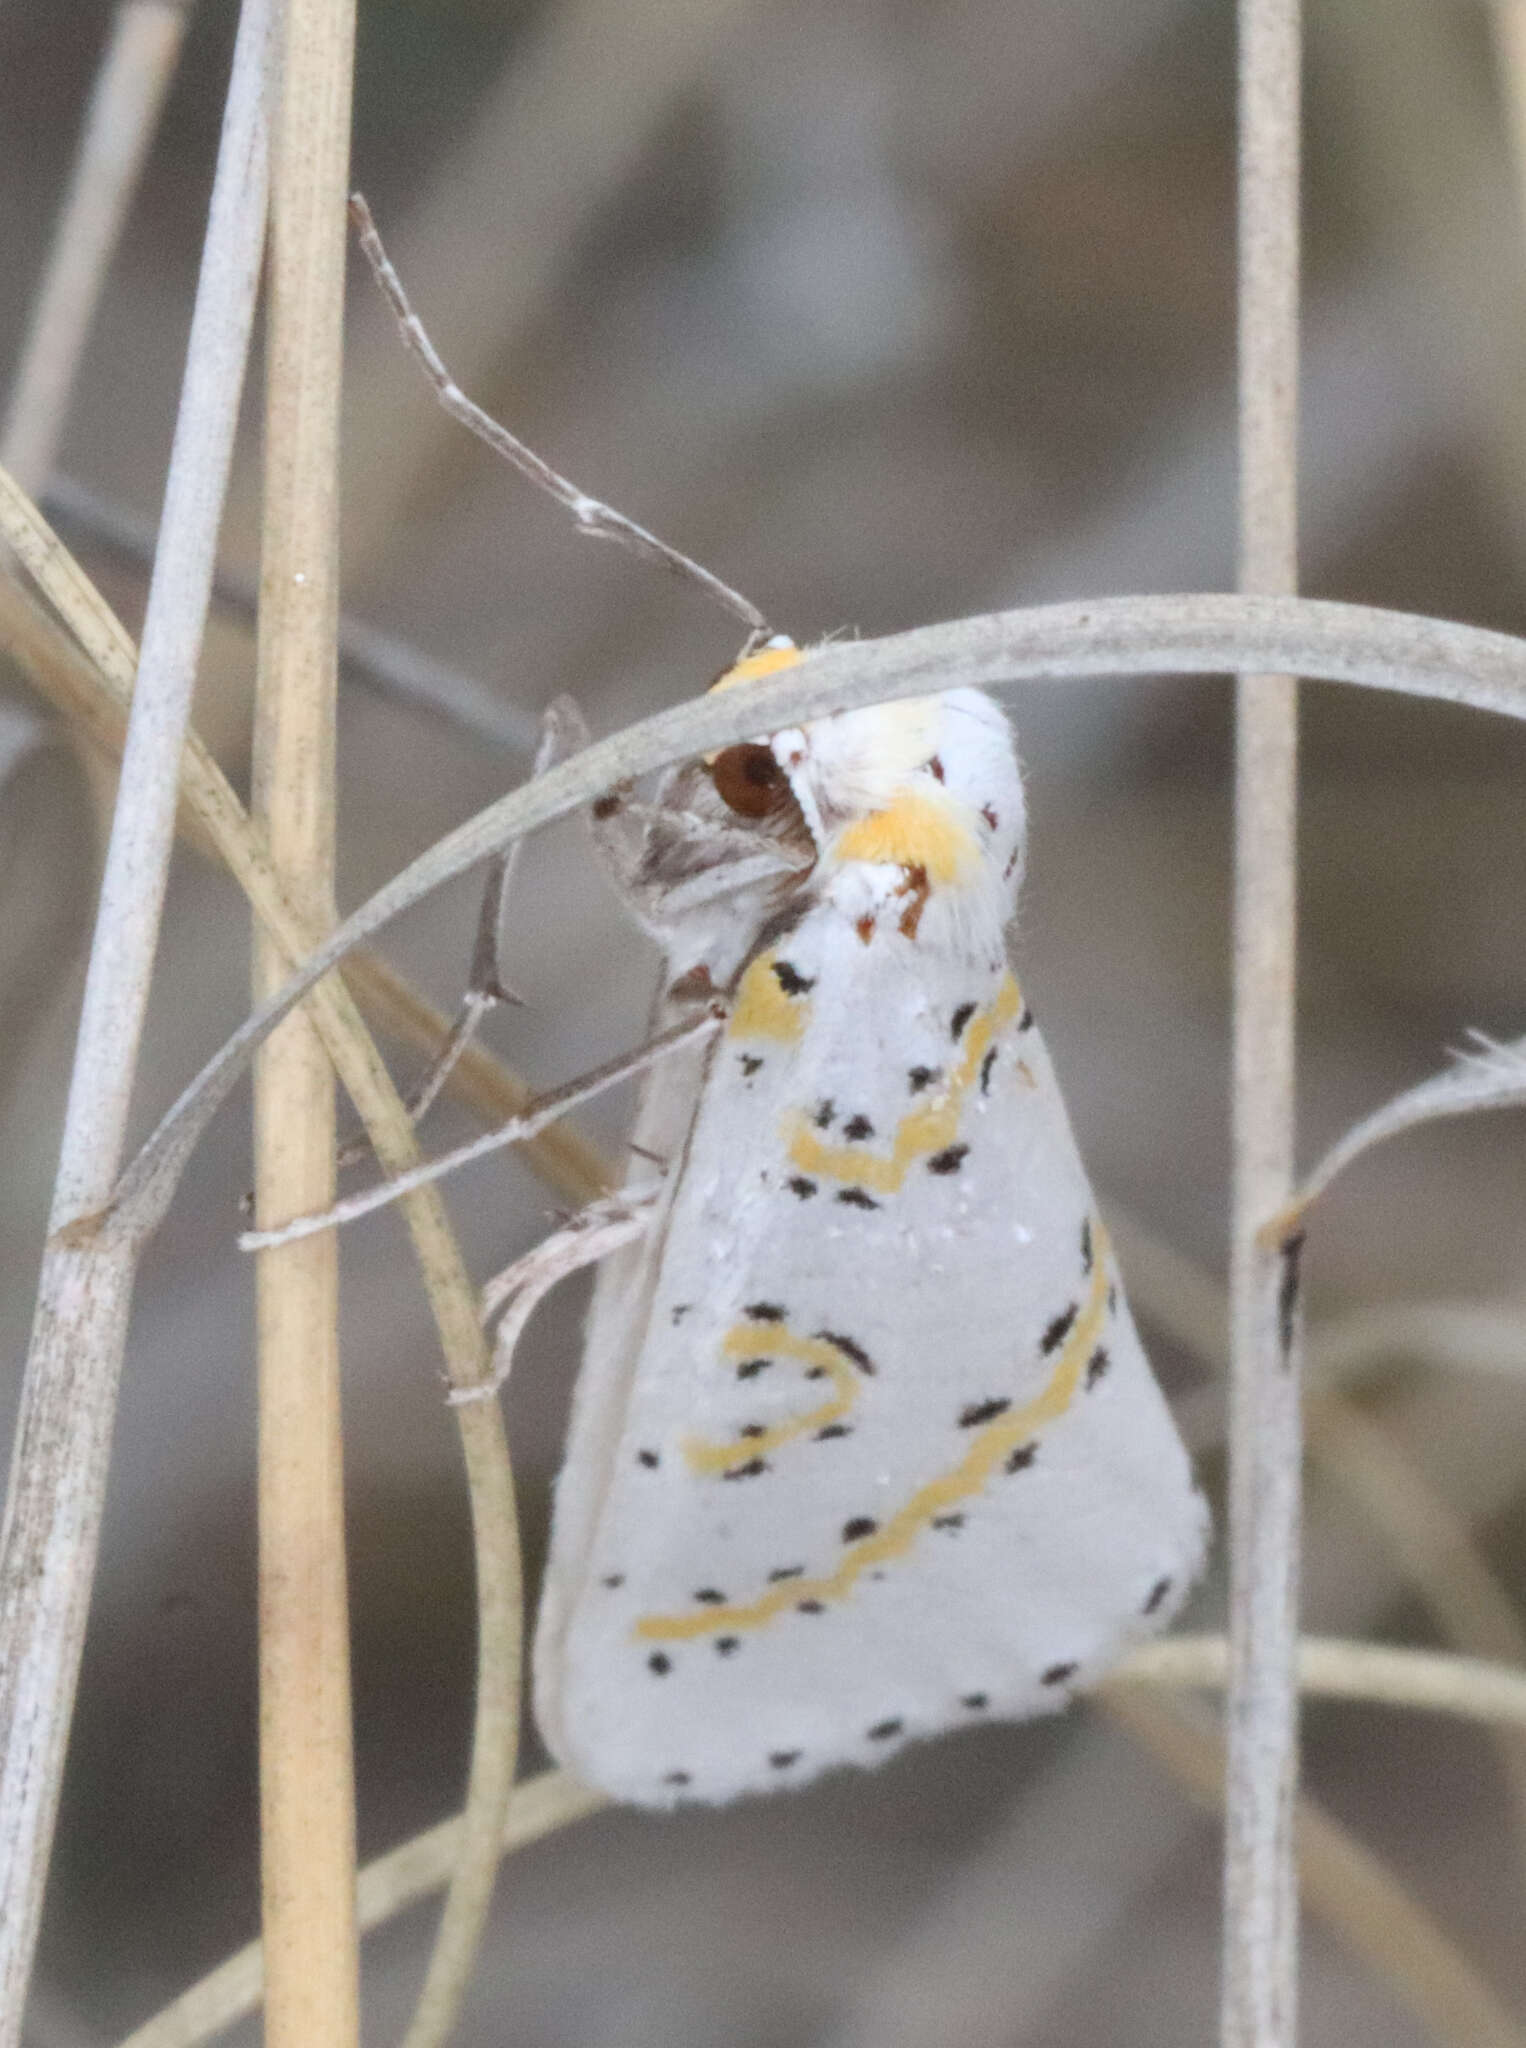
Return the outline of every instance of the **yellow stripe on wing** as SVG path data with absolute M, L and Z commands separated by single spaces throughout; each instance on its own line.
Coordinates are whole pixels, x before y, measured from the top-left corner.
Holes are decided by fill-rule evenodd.
M 835 1396 L 803 1414 L 757 1432 L 721 1444 L 688 1437 L 682 1445 L 690 1469 L 705 1475 L 723 1472 L 750 1458 L 764 1456 L 806 1433 L 830 1426 L 848 1413 L 859 1395 L 859 1376 L 838 1347 L 826 1338 L 802 1338 L 790 1332 L 753 1323 L 735 1326 L 723 1340 L 722 1351 L 730 1359 L 766 1354 L 773 1358 L 788 1357 L 826 1374 L 833 1381 Z
M 876 1194 L 898 1193 L 912 1164 L 949 1147 L 957 1138 L 964 1104 L 996 1032 L 1020 1012 L 1023 1003 L 1015 980 L 1007 974 L 993 1002 L 973 1019 L 965 1031 L 961 1059 L 943 1092 L 931 1102 L 908 1112 L 899 1122 L 889 1154 L 861 1145 L 835 1144 L 825 1141 L 802 1112 L 793 1110 L 786 1119 L 785 1131 L 791 1163 L 807 1173 L 860 1186 Z
M 670 1641 L 757 1628 L 805 1601 L 825 1603 L 844 1599 L 866 1571 L 904 1556 L 931 1521 L 981 1491 L 1007 1458 L 1066 1412 L 1075 1396 L 1106 1319 L 1110 1283 L 1108 1242 L 1099 1219 L 1091 1227 L 1094 1250 L 1092 1274 L 1086 1302 L 1070 1328 L 1054 1370 L 1042 1391 L 1023 1407 L 1005 1412 L 979 1429 L 959 1463 L 921 1486 L 889 1520 L 853 1543 L 836 1571 L 818 1578 L 791 1577 L 749 1602 L 708 1606 L 702 1612 L 642 1617 L 633 1630 L 638 1639 Z

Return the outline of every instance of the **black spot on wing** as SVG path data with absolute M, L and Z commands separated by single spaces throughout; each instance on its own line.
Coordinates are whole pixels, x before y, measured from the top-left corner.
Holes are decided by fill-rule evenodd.
M 740 1638 L 733 1635 L 716 1637 L 714 1646 L 717 1653 L 725 1658 L 733 1655 L 741 1646 Z
M 1032 1028 L 1035 1020 L 1032 1010 L 1025 1002 L 1018 1018 L 1016 1028 L 1019 1033 L 1024 1033 Z
M 677 1327 L 686 1315 L 691 1312 L 693 1304 L 686 1303 L 675 1305 L 671 1311 L 671 1321 L 673 1326 Z
M 817 1184 L 805 1176 L 797 1176 L 790 1177 L 786 1184 L 789 1190 L 801 1200 L 808 1200 L 817 1193 Z
M 771 1570 L 768 1575 L 770 1582 L 784 1581 L 804 1575 L 805 1566 L 799 1564 L 786 1567 L 778 1567 Z
M 1052 1687 L 1062 1685 L 1075 1675 L 1080 1666 L 1074 1661 L 1054 1663 L 1043 1671 L 1040 1682 L 1047 1687 Z
M 764 1066 L 764 1059 L 760 1056 L 745 1053 L 740 1055 L 740 1064 L 744 1077 L 751 1078 Z
M 606 1589 L 615 1590 L 624 1585 L 624 1573 L 613 1573 L 604 1576 L 601 1582 Z
M 920 1093 L 940 1077 L 941 1070 L 923 1065 L 917 1065 L 908 1070 L 908 1083 L 911 1094 Z
M 980 815 L 992 832 L 997 831 L 999 822 L 998 816 L 993 806 L 988 803 L 981 806 Z
M 768 1760 L 770 1767 L 776 1770 L 782 1770 L 790 1768 L 800 1760 L 802 1752 L 798 1750 L 781 1750 L 769 1753 Z
M 712 1587 L 703 1587 L 694 1593 L 693 1598 L 698 1602 L 706 1604 L 724 1604 L 727 1596 L 719 1589 Z
M 1082 1269 L 1084 1275 L 1089 1275 L 1093 1269 L 1094 1253 L 1091 1220 L 1089 1216 L 1083 1219 L 1080 1238 Z
M 876 1742 L 890 1740 L 903 1732 L 904 1724 L 900 1718 L 890 1718 L 872 1725 L 866 1732 L 869 1739 Z
M 1085 1386 L 1088 1391 L 1092 1390 L 1106 1374 L 1111 1363 L 1108 1351 L 1105 1346 L 1098 1346 L 1093 1352 L 1088 1362 L 1085 1377 Z
M 738 1431 L 740 1438 L 753 1439 L 763 1436 L 766 1432 L 765 1424 L 757 1422 L 751 1422 L 741 1426 Z
M 1046 1355 L 1051 1355 L 1063 1342 L 1079 1314 L 1079 1304 L 1072 1302 L 1064 1311 L 1053 1319 L 1041 1337 L 1041 1351 Z
M 722 1471 L 722 1478 L 727 1481 L 735 1481 L 763 1475 L 769 1468 L 762 1457 L 755 1457 L 745 1462 Z
M 989 1705 L 989 1696 L 983 1692 L 976 1692 L 962 1696 L 960 1704 L 969 1711 L 978 1712 L 986 1710 Z
M 988 1049 L 983 1058 L 980 1070 L 980 1086 L 982 1094 L 989 1094 L 991 1076 L 998 1056 L 998 1048 L 993 1046 Z
M 852 1338 L 832 1330 L 822 1329 L 816 1333 L 818 1340 L 831 1344 L 867 1375 L 873 1376 L 876 1369 L 867 1352 Z
M 964 1526 L 965 1516 L 961 1511 L 932 1517 L 931 1527 L 939 1531 L 956 1532 Z
M 838 1203 L 856 1207 L 865 1210 L 876 1210 L 883 1206 L 861 1187 L 856 1186 L 839 1191 L 836 1197 Z
M 677 1787 L 686 1786 L 691 1783 L 691 1775 L 686 1771 L 680 1769 L 671 1771 L 664 1775 L 663 1783 Z
M 647 1660 L 648 1668 L 655 1676 L 665 1676 L 672 1670 L 672 1660 L 666 1653 L 658 1651 L 652 1653 Z
M 757 1357 L 738 1362 L 735 1376 L 744 1380 L 753 1378 L 773 1365 L 774 1361 L 768 1357 Z
M 951 1035 L 955 1043 L 960 1039 L 978 1007 L 974 1001 L 967 1001 L 956 1008 L 951 1019 Z
M 852 1433 L 850 1426 L 839 1422 L 835 1422 L 819 1429 L 815 1434 L 814 1440 L 818 1442 L 847 1437 Z
M 654 1469 L 660 1465 L 660 1455 L 657 1451 L 647 1448 L 642 1448 L 637 1451 L 637 1461 L 643 1468 Z
M 855 1114 L 844 1126 L 844 1134 L 848 1139 L 856 1142 L 868 1139 L 874 1135 L 874 1127 L 870 1119 L 862 1114 Z
M 811 1598 L 797 1602 L 797 1611 L 802 1614 L 817 1615 L 825 1611 L 825 1604 L 817 1599 Z
M 966 1406 L 961 1412 L 958 1419 L 959 1427 L 964 1428 L 978 1427 L 994 1420 L 1010 1408 L 1012 1402 L 1006 1397 L 992 1397 L 984 1401 Z
M 1152 1615 L 1158 1611 L 1168 1596 L 1173 1586 L 1173 1579 L 1168 1575 L 1158 1580 L 1152 1588 L 1141 1608 L 1141 1614 Z
M 1038 1448 L 1036 1442 L 1028 1442 L 1014 1449 L 1007 1458 L 1004 1469 L 1009 1474 L 1015 1474 L 1031 1467 L 1035 1460 Z
M 874 1534 L 878 1526 L 875 1520 L 866 1516 L 853 1517 L 843 1525 L 842 1539 L 846 1544 L 861 1540 Z
M 948 1175 L 958 1172 L 970 1149 L 968 1143 L 956 1143 L 930 1157 L 927 1162 L 928 1171 L 936 1175 Z
M 785 1307 L 766 1301 L 759 1301 L 745 1306 L 743 1313 L 751 1320 L 769 1323 L 781 1323 L 787 1319 Z
M 818 1105 L 813 1117 L 813 1121 L 816 1127 L 821 1129 L 829 1128 L 835 1117 L 835 1107 L 832 1099 L 824 1099 Z
M 773 972 L 781 990 L 786 996 L 794 997 L 804 996 L 815 984 L 815 978 L 803 975 L 788 961 L 776 960 L 773 964 Z

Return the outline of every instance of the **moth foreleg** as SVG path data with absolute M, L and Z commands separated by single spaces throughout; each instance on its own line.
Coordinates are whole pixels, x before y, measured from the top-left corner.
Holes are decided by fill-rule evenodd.
M 411 1120 L 417 1125 L 439 1097 L 463 1054 L 474 1040 L 486 1015 L 501 1002 L 520 1007 L 523 999 L 512 990 L 503 971 L 503 917 L 522 842 L 518 841 L 491 859 L 486 872 L 466 990 L 450 1026 L 425 1071 L 404 1100 Z M 574 700 L 562 696 L 546 707 L 540 718 L 540 736 L 530 771 L 533 780 L 587 743 L 588 729 Z M 370 1148 L 363 1135 L 346 1143 L 339 1152 L 340 1166 L 351 1164 Z
M 489 1397 L 506 1382 L 522 1332 L 538 1303 L 557 1283 L 638 1238 L 648 1228 L 661 1187 L 655 1185 L 606 1197 L 575 1213 L 561 1228 L 485 1285 L 480 1298 L 480 1314 L 485 1325 L 497 1316 L 490 1375 L 476 1387 L 452 1390 L 448 1398 L 453 1405 Z
M 611 791 L 591 808 L 590 820 L 596 851 L 611 881 L 636 918 L 660 936 L 697 908 L 733 895 L 775 887 L 802 872 L 800 853 L 774 838 L 738 826 L 720 804 L 706 774 L 690 764 L 666 775 L 652 799 L 638 797 L 627 785 Z

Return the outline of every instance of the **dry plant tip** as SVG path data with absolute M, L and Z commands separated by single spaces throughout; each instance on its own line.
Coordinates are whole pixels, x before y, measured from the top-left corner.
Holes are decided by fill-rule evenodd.
M 1292 1252 L 1301 1249 L 1307 1233 L 1306 1217 L 1317 1196 L 1299 1192 L 1271 1215 L 1257 1230 L 1255 1240 L 1261 1250 L 1286 1257 Z

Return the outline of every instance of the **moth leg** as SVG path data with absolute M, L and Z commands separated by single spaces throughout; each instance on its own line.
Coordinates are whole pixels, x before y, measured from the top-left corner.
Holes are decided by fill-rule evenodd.
M 596 851 L 614 887 L 637 920 L 661 937 L 673 924 L 707 903 L 752 890 L 787 884 L 811 864 L 796 850 L 756 830 L 741 828 L 719 802 L 706 772 L 688 764 L 667 772 L 651 799 L 638 798 L 628 784 L 612 789 L 591 808 L 590 823 Z
M 563 1279 L 640 1237 L 648 1229 L 661 1187 L 655 1185 L 606 1197 L 573 1214 L 561 1228 L 485 1285 L 479 1300 L 482 1322 L 498 1317 L 489 1377 L 475 1387 L 452 1390 L 447 1399 L 455 1405 L 491 1397 L 508 1378 L 517 1344 L 532 1313 L 546 1293 Z
M 518 841 L 488 863 L 465 993 L 447 1033 L 434 1054 L 427 1069 L 404 1100 L 411 1122 L 421 1121 L 445 1087 L 457 1063 L 476 1036 L 484 1017 L 501 1002 L 522 1007 L 522 1000 L 509 985 L 502 970 L 504 908 L 514 875 L 522 841 Z M 530 771 L 531 778 L 538 777 L 587 742 L 588 734 L 581 712 L 570 697 L 556 699 L 542 712 L 540 737 Z M 362 1135 L 347 1142 L 339 1152 L 339 1165 L 349 1165 L 369 1151 L 369 1141 Z

